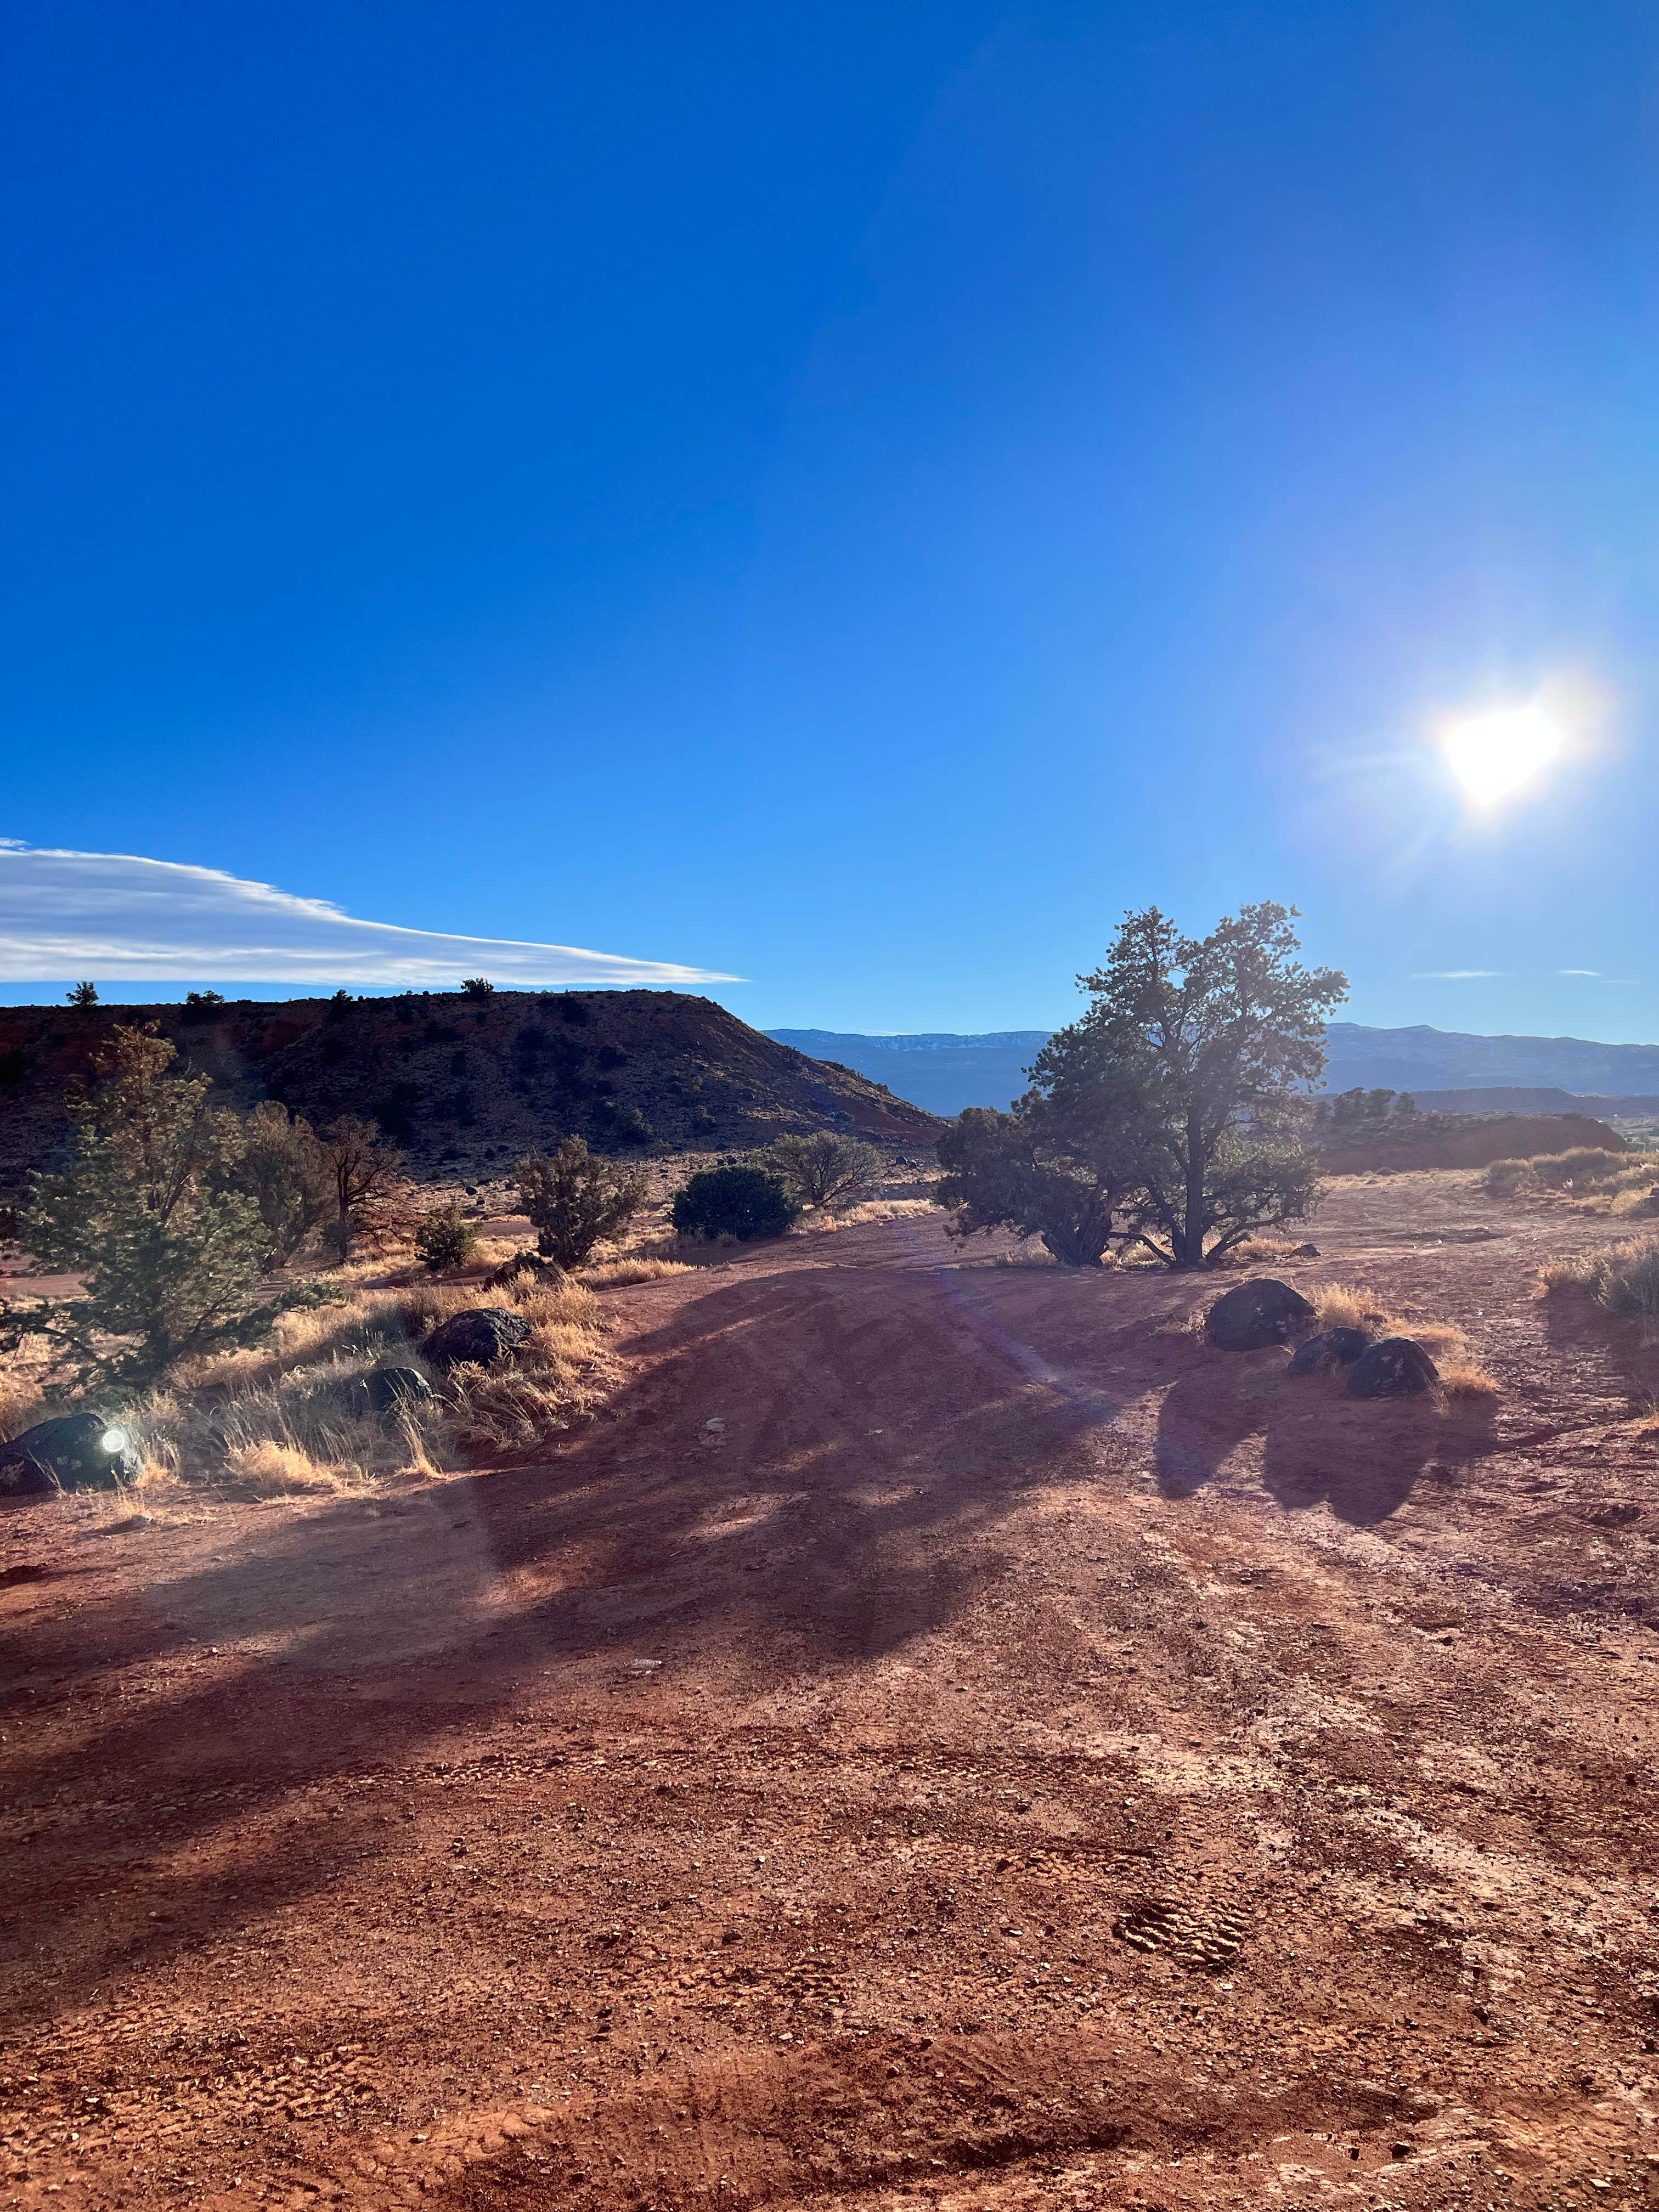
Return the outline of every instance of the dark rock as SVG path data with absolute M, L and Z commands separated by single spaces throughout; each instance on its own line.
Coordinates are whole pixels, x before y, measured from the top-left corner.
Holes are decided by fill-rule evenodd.
M 1370 1345 L 1353 1367 L 1348 1383 L 1349 1395 L 1367 1399 L 1419 1395 L 1438 1381 L 1437 1369 L 1425 1349 L 1411 1338 L 1395 1336 L 1382 1339 Z
M 1295 1259 L 1312 1259 L 1320 1257 L 1319 1248 L 1312 1242 L 1305 1242 L 1292 1249 L 1285 1257 Z
M 1243 1284 L 1224 1294 L 1209 1310 L 1205 1326 L 1210 1340 L 1220 1349 L 1247 1351 L 1285 1343 L 1314 1317 L 1314 1307 L 1291 1286 L 1275 1279 L 1261 1278 Z
M 25 1492 L 82 1487 L 112 1487 L 137 1478 L 142 1468 L 142 1458 L 125 1428 L 100 1414 L 85 1413 L 58 1417 L 33 1426 L 0 1447 L 0 1492 Z
M 396 1410 L 404 1404 L 432 1398 L 432 1386 L 422 1374 L 411 1367 L 394 1366 L 377 1369 L 353 1379 L 347 1388 L 346 1397 L 353 1411 L 367 1414 L 381 1414 Z
M 1367 1348 L 1367 1340 L 1361 1329 L 1340 1328 L 1316 1334 L 1301 1346 L 1285 1369 L 1286 1375 L 1297 1376 L 1315 1372 L 1328 1361 L 1347 1366 L 1361 1358 Z
M 464 1310 L 452 1316 L 434 1331 L 422 1348 L 424 1358 L 441 1369 L 465 1363 L 491 1366 L 528 1338 L 532 1325 L 525 1316 L 509 1308 L 486 1307 Z
M 555 1289 L 562 1287 L 568 1279 L 564 1269 L 556 1261 L 526 1249 L 514 1254 L 492 1271 L 484 1279 L 484 1288 L 503 1288 L 527 1274 L 544 1286 Z

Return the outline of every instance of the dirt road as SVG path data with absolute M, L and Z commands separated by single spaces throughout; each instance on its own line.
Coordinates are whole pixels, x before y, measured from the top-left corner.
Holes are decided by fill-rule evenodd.
M 0 1516 L 3 1767 L 0 2205 L 698 2206 L 1523 2206 L 1652 2201 L 1659 1964 L 1652 1747 L 1659 1669 L 1654 1440 L 1634 1419 L 1652 1348 L 1530 1288 L 1540 1255 L 1601 1230 L 1496 1208 L 1466 1178 L 1435 1176 L 1347 1190 L 1315 1224 L 1323 1256 L 1285 1270 L 1299 1283 L 1363 1279 L 1418 1316 L 1460 1320 L 1504 1386 L 1495 1414 L 1358 1404 L 1281 1375 L 1284 1355 L 1211 1352 L 1183 1325 L 1215 1280 L 1012 1269 L 908 1221 L 805 1238 L 610 1297 L 632 1381 L 609 1413 L 547 1465 L 316 1505 L 206 1506 L 194 1520 L 115 1531 L 86 1503 L 15 1505 Z

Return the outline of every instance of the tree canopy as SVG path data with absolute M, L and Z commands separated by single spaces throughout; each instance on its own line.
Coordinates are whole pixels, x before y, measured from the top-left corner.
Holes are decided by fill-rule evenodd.
M 963 1117 L 941 1143 L 944 1202 L 955 1204 L 961 1232 L 1003 1222 L 1040 1235 L 1058 1259 L 1097 1265 L 1112 1239 L 1142 1245 L 1178 1267 L 1212 1261 L 1253 1231 L 1300 1218 L 1316 1197 L 1316 1171 L 1305 1143 L 1309 1090 L 1322 1075 L 1326 1016 L 1347 994 L 1344 975 L 1301 963 L 1293 908 L 1261 902 L 1222 920 L 1206 938 L 1189 938 L 1155 907 L 1126 915 L 1102 968 L 1078 980 L 1092 1001 L 1080 1018 L 1050 1038 L 1031 1068 L 1032 1087 L 1008 1115 Z

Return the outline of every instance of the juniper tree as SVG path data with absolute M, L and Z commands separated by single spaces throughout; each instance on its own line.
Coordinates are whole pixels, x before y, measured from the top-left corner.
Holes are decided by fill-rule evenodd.
M 279 1310 L 257 1295 L 273 1250 L 255 1202 L 231 1180 L 241 1137 L 238 1119 L 210 1105 L 210 1079 L 172 1074 L 175 1048 L 150 1025 L 113 1027 L 98 1048 L 94 1088 L 70 1103 L 77 1127 L 73 1160 L 60 1175 L 37 1175 L 19 1232 L 40 1267 L 82 1278 L 79 1297 L 11 1311 L 5 1316 L 9 1337 L 32 1329 L 58 1339 L 86 1371 L 149 1381 L 181 1358 L 252 1340 Z
M 574 1267 L 587 1258 L 598 1243 L 617 1236 L 637 1211 L 645 1196 L 647 1180 L 643 1171 L 626 1169 L 591 1152 L 583 1139 L 574 1136 L 565 1139 L 553 1155 L 531 1154 L 519 1160 L 515 1171 L 520 1204 L 538 1234 L 538 1251 L 565 1268 Z

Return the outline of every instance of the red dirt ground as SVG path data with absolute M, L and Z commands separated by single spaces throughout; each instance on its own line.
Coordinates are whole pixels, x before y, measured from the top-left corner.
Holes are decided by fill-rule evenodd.
M 912 1221 L 806 1237 L 611 1297 L 632 1381 L 608 1415 L 543 1466 L 322 1504 L 204 1506 L 195 1519 L 115 1531 L 87 1501 L 14 1505 L 0 1516 L 0 1629 L 4 1646 L 0 2206 L 783 2207 L 1467 2207 L 1652 2202 L 1659 1963 L 1651 1746 L 1659 1664 L 1653 1437 L 1637 1419 L 1653 1351 L 1575 1301 L 1532 1297 L 1536 1260 L 1602 1227 L 1495 1207 L 1464 1176 L 1423 1176 L 1344 1190 L 1314 1225 L 1324 1256 L 1286 1269 L 1297 1283 L 1362 1279 L 1417 1316 L 1460 1320 L 1505 1388 L 1493 1415 L 1346 1401 L 1335 1383 L 1283 1378 L 1283 1353 L 1218 1354 L 1182 1326 L 1217 1280 L 1015 1269 Z

